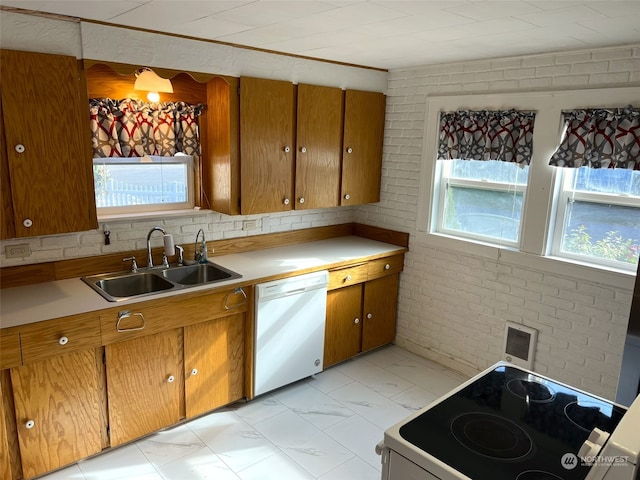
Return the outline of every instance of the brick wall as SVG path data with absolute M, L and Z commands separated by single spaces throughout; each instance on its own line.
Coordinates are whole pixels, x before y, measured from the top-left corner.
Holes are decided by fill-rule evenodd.
M 485 368 L 500 359 L 505 323 L 511 321 L 530 326 L 539 330 L 535 370 L 610 398 L 615 395 L 631 301 L 631 291 L 596 279 L 561 275 L 544 268 L 525 268 L 508 262 L 417 243 L 413 234 L 401 283 L 397 343 L 420 354 L 470 373 Z M 640 86 L 640 45 L 624 47 L 450 64 L 391 71 L 389 75 L 381 203 L 361 208 L 357 221 L 415 233 L 420 172 L 427 96 L 435 94 L 536 91 L 615 86 Z

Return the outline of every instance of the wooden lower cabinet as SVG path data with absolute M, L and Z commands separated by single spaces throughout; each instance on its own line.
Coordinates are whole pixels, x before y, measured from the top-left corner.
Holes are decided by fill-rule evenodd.
M 186 417 L 191 418 L 240 399 L 244 396 L 244 358 L 245 314 L 238 314 L 188 326 L 184 328 L 185 394 Z
M 395 338 L 396 328 L 397 305 L 399 282 L 399 275 L 390 275 L 388 276 L 368 281 L 365 285 L 363 307 L 363 316 L 362 351 L 367 351 L 392 342 Z
M 182 355 L 182 329 L 174 329 L 165 332 L 107 345 L 105 349 L 106 363 L 107 389 L 111 446 L 117 446 L 178 422 L 181 418 L 181 401 L 183 376 Z
M 350 358 L 360 353 L 392 342 L 395 338 L 399 275 L 393 274 L 358 284 L 329 291 L 327 297 L 327 314 L 325 332 L 324 364 L 325 368 Z
M 15 411 L 23 474 L 26 479 L 37 476 L 101 451 L 102 447 L 101 406 L 99 392 L 100 364 L 102 360 L 101 349 L 87 349 L 78 352 L 54 357 L 20 367 L 12 368 L 10 372 L 15 405 Z
M 347 359 L 359 353 L 361 348 L 362 335 L 361 320 L 363 283 L 327 292 L 327 305 L 324 356 L 323 364 L 324 368 Z

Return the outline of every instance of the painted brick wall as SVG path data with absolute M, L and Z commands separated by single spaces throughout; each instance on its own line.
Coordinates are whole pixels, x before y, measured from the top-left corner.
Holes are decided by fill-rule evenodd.
M 631 300 L 631 291 L 598 282 L 558 275 L 543 269 L 527 268 L 454 251 L 417 244 L 413 236 L 401 282 L 397 343 L 420 354 L 470 373 L 489 366 L 500 358 L 506 320 L 530 326 L 539 330 L 535 369 L 541 372 L 610 398 L 615 394 Z M 616 86 L 640 86 L 640 45 L 624 47 L 450 64 L 391 71 L 389 76 L 381 203 L 361 208 L 358 218 L 361 222 L 415 233 L 418 192 L 427 96 L 435 94 L 534 91 Z

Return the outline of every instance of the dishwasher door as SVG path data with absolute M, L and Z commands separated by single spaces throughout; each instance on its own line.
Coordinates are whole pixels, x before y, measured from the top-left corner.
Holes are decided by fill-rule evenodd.
M 322 371 L 323 367 L 324 338 L 326 311 L 328 272 L 322 271 L 256 285 L 255 303 L 255 340 L 254 373 L 254 395 L 257 396 Z

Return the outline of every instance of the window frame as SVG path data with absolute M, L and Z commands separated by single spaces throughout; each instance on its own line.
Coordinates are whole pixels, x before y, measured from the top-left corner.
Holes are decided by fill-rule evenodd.
M 92 159 L 93 167 L 105 164 L 118 165 L 142 165 L 146 164 L 161 165 L 186 165 L 187 202 L 158 203 L 137 205 L 132 205 L 108 207 L 98 207 L 96 201 L 96 209 L 98 218 L 116 215 L 125 216 L 131 214 L 147 213 L 151 214 L 156 213 L 177 211 L 193 209 L 195 205 L 195 172 L 194 168 L 195 162 L 193 156 L 178 153 L 177 155 L 170 157 L 155 156 L 133 157 L 96 157 Z
M 612 88 L 558 91 L 441 95 L 427 96 L 425 103 L 425 119 L 419 179 L 415 242 L 420 245 L 480 256 L 494 260 L 502 257 L 529 268 L 540 268 L 544 264 L 546 270 L 562 275 L 576 268 L 577 275 L 587 279 L 591 274 L 595 282 L 603 272 L 629 275 L 635 272 L 555 256 L 551 250 L 553 227 L 557 213 L 556 196 L 558 192 L 557 176 L 560 168 L 548 165 L 549 159 L 559 144 L 563 128 L 562 111 L 579 108 L 623 107 L 629 104 L 640 104 L 640 87 L 618 87 Z M 511 108 L 536 111 L 536 119 L 533 141 L 533 155 L 529 170 L 529 179 L 523 207 L 519 248 L 506 245 L 466 239 L 436 232 L 433 227 L 437 201 L 437 154 L 440 112 L 462 109 L 475 110 L 485 109 L 504 110 Z

